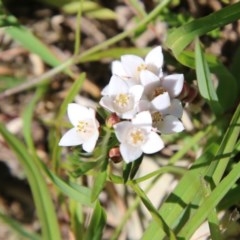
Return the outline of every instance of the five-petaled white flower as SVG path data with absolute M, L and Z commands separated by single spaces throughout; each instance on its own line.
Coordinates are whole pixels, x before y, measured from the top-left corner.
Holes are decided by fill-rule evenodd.
M 130 85 L 138 84 L 142 84 L 145 78 L 146 79 L 153 79 L 157 76 L 159 79 L 162 75 L 163 57 L 161 45 L 152 49 L 146 56 L 144 60 L 140 57 L 135 55 L 124 55 L 121 57 L 121 61 L 114 61 L 112 64 L 112 73 L 119 76 L 123 77 Z
M 182 117 L 183 111 L 182 105 L 180 101 L 177 99 L 172 99 L 169 107 L 160 111 L 154 107 L 154 105 L 149 101 L 145 100 L 141 100 L 139 103 L 139 111 L 146 111 L 146 110 L 150 111 L 150 112 L 152 116 L 152 123 L 153 129 L 156 129 L 156 131 L 161 133 L 162 134 L 169 134 L 176 133 L 180 132 L 184 130 L 184 127 L 182 123 L 179 119 Z
M 130 119 L 136 114 L 138 101 L 139 101 L 142 95 L 143 91 L 143 86 L 141 85 L 135 85 L 130 87 L 123 79 L 118 76 L 114 75 L 113 74 L 110 81 L 107 89 L 104 94 L 107 94 L 100 99 L 100 105 L 107 109 L 108 110 L 115 113 L 120 117 L 124 119 Z
M 165 146 L 160 136 L 156 132 L 152 131 L 152 119 L 151 115 L 149 111 L 144 111 L 139 113 L 133 118 L 131 122 L 129 121 L 123 121 L 116 124 L 114 126 L 116 136 L 120 143 L 120 152 L 125 162 L 128 163 L 138 159 L 143 153 L 150 154 L 155 153 L 161 150 Z
M 82 145 L 83 150 L 87 152 L 91 152 L 94 150 L 97 140 L 99 136 L 99 122 L 96 120 L 95 115 L 95 111 L 94 109 L 79 105 L 80 104 L 70 103 L 72 104 L 68 104 L 68 110 L 67 108 L 68 116 L 68 117 L 73 126 L 73 128 L 69 130 L 64 134 L 59 143 L 60 146 L 71 146 Z
M 165 76 L 160 79 L 156 77 L 151 79 L 144 79 L 143 84 L 144 88 L 144 92 L 143 94 L 146 100 L 151 101 L 151 102 L 155 109 L 161 111 L 165 110 L 170 107 L 171 103 L 171 99 L 172 99 L 179 95 L 182 90 L 183 86 L 183 74 L 174 74 L 166 76 Z

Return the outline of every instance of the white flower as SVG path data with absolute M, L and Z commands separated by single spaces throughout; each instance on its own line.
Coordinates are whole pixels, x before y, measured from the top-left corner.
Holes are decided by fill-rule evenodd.
M 183 86 L 183 80 L 184 82 L 183 74 L 174 74 L 166 76 L 165 76 L 160 79 L 156 78 L 155 79 L 151 78 L 148 78 L 144 79 L 143 83 L 144 89 L 144 95 L 147 100 L 151 102 L 155 109 L 160 111 L 164 111 L 169 108 L 171 103 L 171 99 L 174 98 L 179 95 L 182 90 Z
M 100 105 L 112 112 L 114 112 L 120 117 L 126 119 L 130 119 L 136 114 L 138 101 L 139 101 L 142 95 L 143 91 L 143 86 L 141 85 L 135 85 L 131 87 L 121 78 L 119 76 L 113 75 L 111 78 L 106 91 L 105 92 L 106 95 L 102 97 L 100 101 Z
M 99 129 L 99 123 L 96 119 L 95 117 L 95 113 L 94 109 L 85 107 L 74 103 L 70 103 L 72 104 L 68 104 L 68 110 L 67 108 L 68 116 L 68 117 L 73 126 L 73 128 L 66 132 L 60 140 L 59 145 L 62 146 L 71 146 L 82 145 L 83 150 L 87 152 L 91 152 L 93 151 L 97 141 L 99 134 L 98 127 Z
M 120 143 L 120 151 L 124 161 L 128 163 L 138 159 L 143 153 L 150 154 L 155 153 L 161 150 L 165 146 L 160 136 L 156 132 L 152 131 L 152 119 L 151 115 L 149 111 L 144 111 L 139 113 L 133 118 L 131 122 L 127 121 L 123 121 L 116 124 L 114 126 L 116 136 Z
M 139 84 L 141 84 L 144 79 L 153 79 L 158 78 L 162 76 L 162 71 L 163 59 L 162 48 L 159 46 L 152 49 L 146 56 L 144 61 L 141 57 L 134 55 L 124 55 L 121 57 L 121 61 L 114 61 L 112 65 L 112 73 L 119 76 L 123 77 L 130 85 Z
M 139 111 L 146 111 L 146 110 L 150 111 L 152 116 L 153 128 L 154 128 L 158 131 L 163 134 L 169 134 L 176 133 L 180 132 L 184 130 L 184 127 L 182 123 L 179 119 L 182 117 L 183 109 L 181 103 L 178 99 L 172 99 L 169 107 L 161 111 L 155 108 L 155 106 L 149 101 L 145 100 L 141 100 L 139 103 Z

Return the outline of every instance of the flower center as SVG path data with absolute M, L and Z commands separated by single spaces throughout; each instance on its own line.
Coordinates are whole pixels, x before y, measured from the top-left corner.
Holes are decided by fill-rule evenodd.
M 137 68 L 138 73 L 139 72 L 143 70 L 147 70 L 147 66 L 144 64 L 140 64 Z
M 77 126 L 77 130 L 81 133 L 85 133 L 89 130 L 87 129 L 89 124 L 87 123 L 89 122 L 83 121 L 79 121 Z
M 158 128 L 159 127 L 159 123 L 160 125 L 163 121 L 163 117 L 161 113 L 159 112 L 154 112 L 151 114 L 152 118 L 152 123 L 153 127 Z
M 133 146 L 138 147 L 136 146 L 141 146 L 146 140 L 146 133 L 143 129 L 137 128 L 135 128 L 131 130 L 129 134 L 128 139 L 129 144 L 131 144 Z
M 79 121 L 76 127 L 77 130 L 80 135 L 84 140 L 88 140 L 93 135 L 96 130 L 96 128 L 92 120 L 82 120 L 80 121 Z
M 153 99 L 158 96 L 166 92 L 168 92 L 162 87 L 158 87 L 154 89 L 152 93 L 152 99 Z
M 127 106 L 129 103 L 130 98 L 128 94 L 118 94 L 115 98 L 114 103 L 116 103 L 119 107 L 123 107 L 122 108 Z

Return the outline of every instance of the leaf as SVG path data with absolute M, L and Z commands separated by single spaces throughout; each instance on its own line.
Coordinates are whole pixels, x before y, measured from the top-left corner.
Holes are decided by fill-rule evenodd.
M 185 225 L 180 232 L 179 235 L 180 238 L 184 236 L 184 238 L 189 239 L 195 231 L 206 218 L 211 210 L 218 204 L 225 194 L 230 190 L 232 185 L 240 178 L 240 162 L 238 162 L 232 170 L 220 183 L 213 191 L 210 196 L 206 199 L 204 201 L 193 216 L 191 218 Z
M 160 214 L 169 226 L 180 231 L 188 219 L 192 219 L 191 217 L 196 211 L 194 207 L 198 208 L 203 198 L 202 194 L 198 191 L 201 187 L 200 176 L 205 177 L 213 187 L 218 185 L 218 184 L 221 179 L 232 156 L 240 130 L 240 105 L 239 105 L 224 136 L 220 145 L 212 143 L 201 157 L 197 159 L 188 172 L 184 176 L 178 184 L 174 191 L 169 196 L 160 209 Z M 156 224 L 152 223 L 145 232 L 142 239 L 148 239 L 151 237 L 152 240 L 163 239 L 164 233 L 160 230 Z M 225 191 L 217 197 L 219 201 L 224 197 Z M 197 229 L 199 222 L 191 222 L 195 226 L 195 230 Z M 171 214 L 168 214 L 170 210 Z
M 211 78 L 210 71 L 207 62 L 203 53 L 198 39 L 195 43 L 196 66 L 196 70 L 198 85 L 200 92 L 202 96 L 209 104 L 211 108 L 215 114 L 219 114 L 223 112 L 223 108 L 220 106 L 219 102 L 218 97 L 214 88 L 212 79 Z
M 50 171 L 45 165 L 42 166 L 45 172 L 54 184 L 61 190 L 63 194 L 67 195 L 68 197 L 73 199 L 83 204 L 91 207 L 92 206 L 91 199 L 91 190 L 86 187 L 75 184 L 71 182 L 69 182 L 67 183 L 62 180 L 56 175 Z
M 133 163 L 134 162 L 129 162 L 131 163 L 126 163 L 124 164 L 123 173 L 123 178 L 125 184 L 128 180 L 132 169 Z
M 46 63 L 53 67 L 57 66 L 61 63 L 57 58 L 50 50 L 46 45 L 37 38 L 26 28 L 17 24 L 13 26 L 5 28 L 5 32 L 10 35 L 13 39 L 19 42 L 23 45 L 23 47 L 27 49 L 31 52 L 36 54 Z
M 218 57 L 208 54 L 204 54 L 206 60 L 209 66 L 211 72 L 215 74 L 217 77 L 218 81 L 218 85 L 216 91 L 218 98 L 219 101 L 224 110 L 226 110 L 231 109 L 234 105 L 239 95 L 240 87 L 240 86 L 237 82 L 236 78 L 234 76 L 217 58 Z M 178 57 L 178 59 L 182 64 L 187 66 L 191 68 L 195 68 L 196 58 L 195 60 L 194 53 L 190 51 L 186 51 L 181 52 L 183 53 Z M 228 89 L 228 91 L 225 90 Z
M 87 12 L 86 15 L 89 17 L 102 20 L 115 20 L 117 18 L 116 13 L 109 9 L 105 8 L 100 8 L 102 9 L 99 9 L 92 11 Z
M 87 228 L 87 233 L 84 239 L 89 240 L 97 240 L 102 239 L 102 233 L 106 223 L 106 215 L 103 209 L 98 201 L 97 201 L 92 215 L 90 224 Z
M 34 233 L 27 231 L 23 226 L 23 224 L 21 224 L 13 219 L 5 215 L 0 212 L 0 217 L 1 221 L 5 222 L 12 229 L 20 236 L 24 237 L 25 239 L 34 240 L 40 240 L 40 236 Z
M 0 123 L 0 132 L 7 143 L 11 147 L 13 151 L 16 155 L 22 166 L 23 166 L 28 179 L 36 206 L 38 215 L 42 229 L 42 239 L 52 239 L 59 240 L 61 239 L 60 234 L 60 230 L 58 225 L 57 218 L 53 203 L 51 199 L 49 191 L 46 184 L 45 180 L 42 175 L 36 162 L 28 152 L 26 146 L 5 128 L 3 124 Z
M 220 10 L 209 15 L 195 20 L 180 27 L 174 30 L 169 35 L 166 41 L 167 46 L 173 51 L 173 53 L 177 58 L 187 45 L 191 43 L 195 38 L 211 31 L 217 28 L 238 20 L 240 17 L 240 2 L 225 7 Z
M 93 203 L 96 200 L 104 187 L 107 179 L 107 174 L 106 170 L 104 170 L 102 171 L 97 173 L 97 175 L 94 181 L 94 184 L 92 189 L 91 200 Z

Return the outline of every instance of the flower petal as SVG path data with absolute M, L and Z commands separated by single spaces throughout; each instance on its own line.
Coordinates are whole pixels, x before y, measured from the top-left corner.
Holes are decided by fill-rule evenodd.
M 63 135 L 64 136 L 60 139 L 59 146 L 74 146 L 81 145 L 83 143 L 83 139 L 81 137 L 79 133 L 78 133 L 76 128 L 73 128 L 69 130 Z
M 145 86 L 152 83 L 157 82 L 159 82 L 159 77 L 150 71 L 148 70 L 142 70 L 140 73 L 140 81 L 143 86 Z
M 167 109 L 170 105 L 171 104 L 170 99 L 170 98 L 169 94 L 166 92 L 154 98 L 151 102 L 155 109 L 160 111 L 163 110 Z
M 117 114 L 123 119 L 129 119 L 129 120 L 133 118 L 135 115 L 137 111 L 137 109 L 133 109 L 127 112 L 121 113 L 123 114 Z
M 136 85 L 132 86 L 129 90 L 129 94 L 130 92 L 134 97 L 135 102 L 140 100 L 141 97 L 143 93 L 144 89 L 145 88 L 141 85 Z
M 84 151 L 91 153 L 89 152 L 93 152 L 94 149 L 99 136 L 99 132 L 98 132 L 95 134 L 89 139 L 85 142 L 84 142 L 82 146 Z
M 108 89 L 109 95 L 116 95 L 122 93 L 127 93 L 129 89 L 128 85 L 121 77 L 114 75 L 113 75 L 110 80 Z
M 160 130 L 162 134 L 169 134 L 176 133 L 180 132 L 184 130 L 184 127 L 181 121 L 176 117 L 172 115 L 169 115 L 165 116 L 163 121 L 160 126 Z
M 143 152 L 147 154 L 150 154 L 155 153 L 159 151 L 164 147 L 164 143 L 160 136 L 155 132 L 153 132 L 151 131 L 148 136 L 148 141 L 141 147 Z
M 68 109 L 67 109 L 69 121 L 71 122 L 73 126 L 76 126 L 80 120 L 89 119 L 91 119 L 95 117 L 95 111 L 93 109 L 89 108 L 86 107 L 75 103 L 71 103 L 69 104 L 68 105 Z
M 124 143 L 120 144 L 120 152 L 122 156 L 124 161 L 127 163 L 131 162 L 138 159 L 142 154 L 142 150 L 140 148 L 129 146 L 131 145 L 126 144 L 122 144 Z
M 149 128 L 151 128 L 152 124 L 152 119 L 151 115 L 149 111 L 143 111 L 137 114 L 136 115 L 132 120 L 132 124 L 137 126 L 141 126 Z
M 172 98 L 177 96 L 181 93 L 183 86 L 184 78 L 183 74 L 173 74 L 171 75 L 170 75 L 163 77 L 162 81 L 162 85 L 169 93 L 169 94 Z
M 114 107 L 113 109 L 112 101 L 111 97 L 107 96 L 103 96 L 100 100 L 99 103 L 101 106 L 105 108 L 111 112 L 114 112 Z
M 181 102 L 177 99 L 173 99 L 172 98 L 170 107 L 165 110 L 167 111 L 162 111 L 162 114 L 165 115 L 172 115 L 178 118 L 181 118 L 183 113 L 183 108 Z
M 101 95 L 106 96 L 104 95 L 109 95 L 109 85 L 107 85 L 102 89 L 101 94 Z
M 119 141 L 120 142 L 126 142 L 127 139 L 126 138 L 127 134 L 129 130 L 132 126 L 131 122 L 127 121 L 123 121 L 118 123 L 113 126 L 115 130 L 115 134 L 117 138 Z
M 123 55 L 121 58 L 121 62 L 122 64 L 124 69 L 129 77 L 135 77 L 136 73 L 137 73 L 137 69 L 140 65 L 144 64 L 144 63 L 143 59 L 138 56 L 134 55 Z
M 162 50 L 161 46 L 158 46 L 153 49 L 146 55 L 145 59 L 145 63 L 148 65 L 155 65 L 159 70 L 162 66 L 163 64 L 163 57 Z
M 140 100 L 138 104 L 138 110 L 139 112 L 146 111 L 150 111 L 151 109 L 151 102 L 147 100 Z
M 122 77 L 126 76 L 127 75 L 125 71 L 121 62 L 117 60 L 115 61 L 113 61 L 111 66 L 112 74 L 115 75 Z

